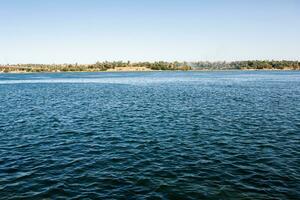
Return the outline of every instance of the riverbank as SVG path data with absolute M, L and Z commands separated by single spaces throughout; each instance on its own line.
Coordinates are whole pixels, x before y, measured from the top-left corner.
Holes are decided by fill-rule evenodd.
M 135 63 L 118 61 L 120 62 L 98 62 L 94 64 L 26 64 L 0 65 L 0 73 L 32 73 L 43 72 L 47 73 L 64 72 L 121 72 L 152 71 L 213 71 L 236 70 L 244 70 L 248 71 L 259 70 L 300 70 L 300 61 L 245 61 L 223 62 L 166 62 L 162 61 L 156 62 L 139 62 Z
M 200 69 L 194 70 L 162 70 L 142 69 L 138 70 L 126 69 L 109 69 L 111 70 L 101 71 L 48 71 L 30 72 L 24 71 L 12 71 L 6 72 L 0 71 L 0 74 L 24 74 L 43 73 L 100 73 L 98 72 L 105 73 L 110 73 L 129 72 L 180 72 L 178 71 L 185 72 L 212 72 L 239 71 L 299 71 L 299 69 L 254 69 L 225 69 L 221 70 L 213 69 L 208 69 L 198 70 Z
M 146 68 L 142 69 L 109 69 L 104 71 L 102 70 L 96 71 L 98 70 L 89 70 L 71 71 L 62 71 L 58 70 L 54 71 L 22 71 L 18 70 L 14 71 L 10 71 L 4 72 L 6 71 L 0 71 L 0 73 L 5 74 L 19 74 L 36 73 L 66 73 L 70 72 L 74 73 L 78 73 L 83 72 L 81 73 L 92 72 L 104 72 L 102 73 L 109 72 L 145 72 L 158 71 L 162 71 L 160 70 L 153 70 Z

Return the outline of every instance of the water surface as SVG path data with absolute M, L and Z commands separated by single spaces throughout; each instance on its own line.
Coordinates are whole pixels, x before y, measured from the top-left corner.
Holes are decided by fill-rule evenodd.
M 80 199 L 84 198 L 97 199 L 300 199 L 300 72 L 250 72 L 234 71 L 232 72 L 149 72 L 127 73 L 98 73 L 0 74 L 0 199 Z

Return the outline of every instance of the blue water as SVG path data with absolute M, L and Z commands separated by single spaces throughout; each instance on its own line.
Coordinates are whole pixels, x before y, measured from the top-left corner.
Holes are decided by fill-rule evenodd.
M 123 73 L 70 73 L 48 74 L 0 74 L 0 199 L 186 199 L 300 199 L 300 72 L 235 72 L 157 72 Z

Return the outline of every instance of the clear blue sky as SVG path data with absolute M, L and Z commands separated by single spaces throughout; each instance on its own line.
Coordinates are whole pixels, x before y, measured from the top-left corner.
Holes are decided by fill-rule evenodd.
M 92 63 L 96 61 L 113 60 L 149 61 L 162 60 L 171 61 L 176 60 L 197 61 L 195 60 L 223 61 L 255 59 L 280 59 L 300 60 L 300 0 L 295 0 L 0 0 L 0 63 Z

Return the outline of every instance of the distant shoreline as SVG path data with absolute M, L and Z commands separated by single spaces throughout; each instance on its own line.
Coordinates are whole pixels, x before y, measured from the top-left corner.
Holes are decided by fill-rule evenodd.
M 0 71 L 0 74 L 38 74 L 55 73 L 59 74 L 60 73 L 119 73 L 123 72 L 125 73 L 134 72 L 138 73 L 147 72 L 219 72 L 242 71 L 300 71 L 299 69 L 232 69 L 216 70 L 212 69 L 208 70 L 184 70 L 153 70 L 149 69 L 151 70 L 122 70 L 116 71 L 118 70 L 110 71 L 50 71 L 34 72 L 18 71 L 14 71 L 6 72 Z
M 0 65 L 0 73 L 49 73 L 72 72 L 137 72 L 160 71 L 230 71 L 234 70 L 249 71 L 257 71 L 261 70 L 276 71 L 282 70 L 286 71 L 291 70 L 300 70 L 300 61 L 285 61 L 287 60 L 279 61 L 257 60 L 251 61 L 219 62 L 208 62 L 204 61 L 194 62 L 176 62 L 178 61 L 170 62 L 161 61 L 155 62 L 142 62 L 132 63 L 129 61 L 125 62 L 121 61 L 107 62 L 97 62 L 94 64 L 27 64 Z

